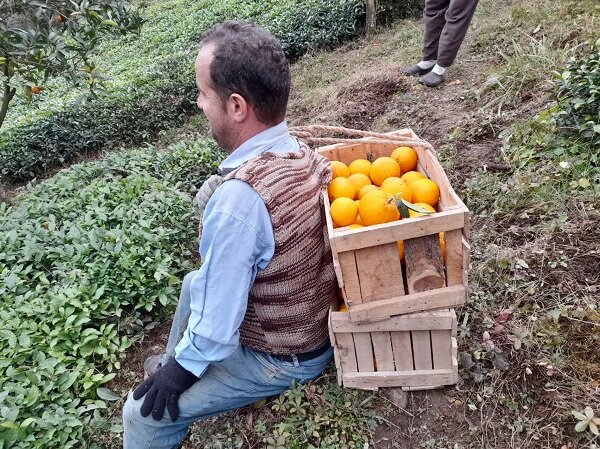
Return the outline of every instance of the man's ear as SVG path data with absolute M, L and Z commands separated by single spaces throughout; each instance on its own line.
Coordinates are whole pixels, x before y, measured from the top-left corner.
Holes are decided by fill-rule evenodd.
M 234 93 L 230 95 L 227 101 L 227 113 L 235 122 L 240 123 L 246 120 L 249 114 L 249 110 L 250 106 L 242 96 L 238 94 Z

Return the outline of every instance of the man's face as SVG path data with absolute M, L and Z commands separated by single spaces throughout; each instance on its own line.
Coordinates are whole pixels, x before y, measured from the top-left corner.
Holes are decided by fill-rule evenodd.
M 233 123 L 228 116 L 226 110 L 224 103 L 213 88 L 210 73 L 210 64 L 213 58 L 213 46 L 210 43 L 201 49 L 196 59 L 195 69 L 196 73 L 196 81 L 199 92 L 197 101 L 197 105 L 204 113 L 209 123 L 212 135 L 215 140 L 225 151 L 229 152 L 234 151 L 230 144 L 232 127 Z

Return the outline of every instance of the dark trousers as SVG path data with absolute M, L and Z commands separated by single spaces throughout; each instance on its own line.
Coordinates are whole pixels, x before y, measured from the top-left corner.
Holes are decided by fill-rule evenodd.
M 454 61 L 467 31 L 479 0 L 425 0 L 424 18 L 425 26 L 423 60 L 437 60 L 437 64 L 443 67 L 449 67 Z

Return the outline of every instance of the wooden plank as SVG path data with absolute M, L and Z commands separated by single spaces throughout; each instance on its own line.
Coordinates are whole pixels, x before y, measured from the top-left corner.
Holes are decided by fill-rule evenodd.
M 452 343 L 451 330 L 431 330 L 431 339 L 433 362 L 433 369 L 448 369 L 452 368 Z
M 414 365 L 416 370 L 431 370 L 433 366 L 432 362 L 431 347 L 431 341 L 430 330 L 424 331 L 412 331 L 411 334 L 413 351 Z
M 338 283 L 338 286 L 342 289 L 344 285 L 343 280 L 343 275 L 338 257 L 338 253 L 335 247 L 335 242 L 333 239 L 333 224 L 330 212 L 330 205 L 328 195 L 326 190 L 322 195 L 324 208 L 325 208 L 325 216 L 327 228 L 329 244 L 330 244 L 332 255 L 334 269 Z
M 349 310 L 349 320 L 356 323 L 364 323 L 385 320 L 396 315 L 419 312 L 434 309 L 451 308 L 465 304 L 466 290 L 463 285 L 455 285 L 457 286 L 446 287 L 434 290 L 381 300 L 369 303 L 356 305 Z
M 451 332 L 452 330 L 452 336 L 455 337 L 457 336 L 457 317 L 456 313 L 454 309 L 450 309 L 450 311 L 452 318 L 452 327 Z
M 464 268 L 463 277 L 463 283 L 468 292 L 468 273 L 470 262 L 470 254 L 471 248 L 467 241 L 463 237 L 462 242 L 463 270 Z
M 338 253 L 338 258 L 344 280 L 343 284 L 344 298 L 349 305 L 362 303 L 362 298 L 356 261 L 354 251 L 347 251 L 345 252 Z
M 336 232 L 333 239 L 337 253 L 375 246 L 407 239 L 421 237 L 445 231 L 460 229 L 464 226 L 464 211 L 458 210 L 449 210 L 451 211 L 440 212 L 428 217 L 419 217 L 370 226 L 354 230 Z
M 374 32 L 376 28 L 377 6 L 376 0 L 366 0 L 366 31 L 368 35 Z
M 362 303 L 383 299 L 395 296 L 405 295 L 402 271 L 398 250 L 397 243 L 393 243 L 367 248 L 355 250 L 356 265 L 358 273 Z
M 404 240 L 405 261 L 407 273 L 407 282 L 409 294 L 443 288 L 446 283 L 438 233 L 418 238 Z M 462 232 L 458 229 L 456 232 Z
M 392 349 L 392 345 L 390 336 L 390 332 L 372 332 L 371 337 L 375 362 L 377 367 L 377 371 L 394 371 L 395 368 L 394 363 L 394 355 Z
M 410 332 L 392 332 L 390 333 L 395 364 L 397 371 L 410 371 L 414 369 L 411 338 L 410 337 Z
M 331 323 L 332 309 L 330 308 L 328 319 L 328 330 L 330 342 L 334 349 L 334 359 L 336 370 L 338 385 L 342 386 L 342 374 L 343 370 L 341 360 L 340 349 L 337 344 L 335 335 L 333 332 Z
M 334 333 L 345 332 L 373 332 L 396 331 L 427 330 L 435 329 L 439 330 L 452 328 L 452 317 L 448 309 L 421 313 L 417 313 L 405 315 L 394 316 L 389 319 L 375 322 L 357 323 L 350 321 L 349 314 L 340 312 L 331 312 L 331 327 Z
M 467 212 L 467 208 L 451 186 L 443 168 L 439 162 L 435 154 L 430 149 L 425 149 L 426 157 L 419 157 L 419 158 L 424 170 L 430 178 L 436 182 L 440 188 L 440 196 L 439 205 L 440 209 L 445 210 L 452 207 L 457 206 Z
M 408 372 L 386 372 L 382 371 L 371 373 L 353 373 L 343 374 L 343 383 L 345 387 L 364 389 L 373 389 L 374 386 L 381 387 L 421 387 L 449 385 L 454 383 L 454 372 L 450 369 L 442 370 L 419 370 Z
M 373 352 L 370 333 L 365 332 L 352 333 L 354 339 L 354 343 L 358 365 L 358 372 L 374 372 L 373 357 Z
M 358 372 L 357 358 L 352 334 L 348 333 L 340 333 L 335 335 L 336 339 L 336 347 L 339 351 L 339 360 L 340 362 L 342 375 L 345 373 L 354 372 Z
M 464 278 L 463 255 L 462 232 L 461 230 L 453 230 L 451 231 L 446 231 L 444 236 L 446 251 L 446 259 L 445 263 L 446 269 L 446 280 L 448 286 L 454 285 L 463 284 Z

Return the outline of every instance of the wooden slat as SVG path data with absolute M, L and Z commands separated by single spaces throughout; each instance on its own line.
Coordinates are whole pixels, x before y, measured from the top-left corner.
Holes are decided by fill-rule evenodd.
M 463 283 L 468 292 L 468 271 L 470 263 L 470 254 L 471 248 L 467 241 L 463 237 L 462 242 L 463 270 L 464 268 L 463 277 Z
M 342 386 L 342 374 L 343 370 L 340 352 L 341 351 L 337 342 L 335 334 L 333 332 L 331 323 L 332 309 L 330 309 L 328 319 L 328 330 L 330 342 L 334 349 L 334 360 L 336 367 L 338 385 Z
M 347 313 L 335 312 L 331 312 L 331 327 L 334 333 L 343 332 L 373 332 L 396 331 L 427 330 L 436 329 L 436 330 L 451 329 L 453 321 L 449 310 L 442 310 L 404 315 L 394 316 L 389 319 L 375 322 L 359 323 L 355 323 L 351 321 Z
M 464 225 L 464 211 L 460 210 L 449 210 L 451 211 L 440 212 L 428 217 L 419 217 L 370 226 L 354 230 L 336 232 L 333 238 L 336 250 L 340 252 L 365 248 L 394 242 L 411 238 L 421 237 L 432 234 L 457 229 L 461 229 Z
M 390 333 L 395 364 L 397 371 L 410 371 L 414 370 L 412 348 L 410 332 L 392 332 Z
M 354 250 L 353 251 L 342 252 L 338 254 L 338 258 L 344 280 L 343 284 L 344 298 L 349 305 L 362 303 L 362 298 Z
M 355 255 L 362 300 L 363 303 L 391 297 L 404 295 L 404 287 L 403 278 L 397 243 L 393 243 L 356 250 Z
M 372 348 L 371 337 L 368 332 L 358 332 L 352 334 L 354 339 L 354 343 L 358 365 L 358 372 L 374 372 L 373 357 L 373 352 Z
M 466 288 L 462 285 L 454 286 L 392 298 L 354 306 L 349 311 L 349 320 L 356 323 L 361 323 L 374 322 L 384 320 L 396 315 L 419 312 L 427 310 L 457 307 L 464 304 L 466 295 Z
M 352 334 L 348 333 L 340 333 L 336 335 L 336 345 L 339 350 L 339 357 L 342 370 L 342 374 L 352 372 L 358 372 L 357 357 Z
M 419 370 L 408 372 L 386 372 L 382 371 L 367 374 L 365 373 L 349 373 L 343 375 L 343 383 L 345 387 L 364 389 L 372 389 L 375 387 L 400 387 L 404 386 L 417 387 L 421 386 L 423 387 L 449 385 L 454 383 L 454 372 L 450 369 L 442 370 Z
M 433 369 L 448 369 L 452 368 L 452 343 L 451 330 L 431 330 L 431 340 L 433 360 Z
M 457 336 L 457 317 L 456 313 L 454 309 L 450 309 L 450 311 L 452 318 L 452 327 L 451 332 L 452 330 L 452 336 L 455 337 Z
M 325 216 L 328 234 L 328 239 L 330 244 L 332 255 L 334 269 L 338 283 L 338 286 L 342 289 L 344 285 L 342 272 L 340 264 L 338 257 L 338 253 L 335 247 L 335 242 L 333 239 L 333 224 L 330 212 L 330 204 L 327 192 L 325 191 L 322 195 L 323 200 L 323 204 L 325 208 Z
M 391 340 L 389 332 L 372 332 L 371 337 L 375 360 L 377 367 L 377 371 L 394 371 L 394 357 Z
M 413 351 L 414 365 L 416 370 L 428 370 L 432 369 L 431 341 L 430 332 L 429 330 L 425 331 L 412 331 L 411 334 Z
M 446 231 L 444 236 L 446 249 L 446 258 L 445 262 L 447 283 L 448 286 L 463 284 L 464 279 L 463 255 L 462 232 L 461 230 L 453 230 L 451 231 Z

